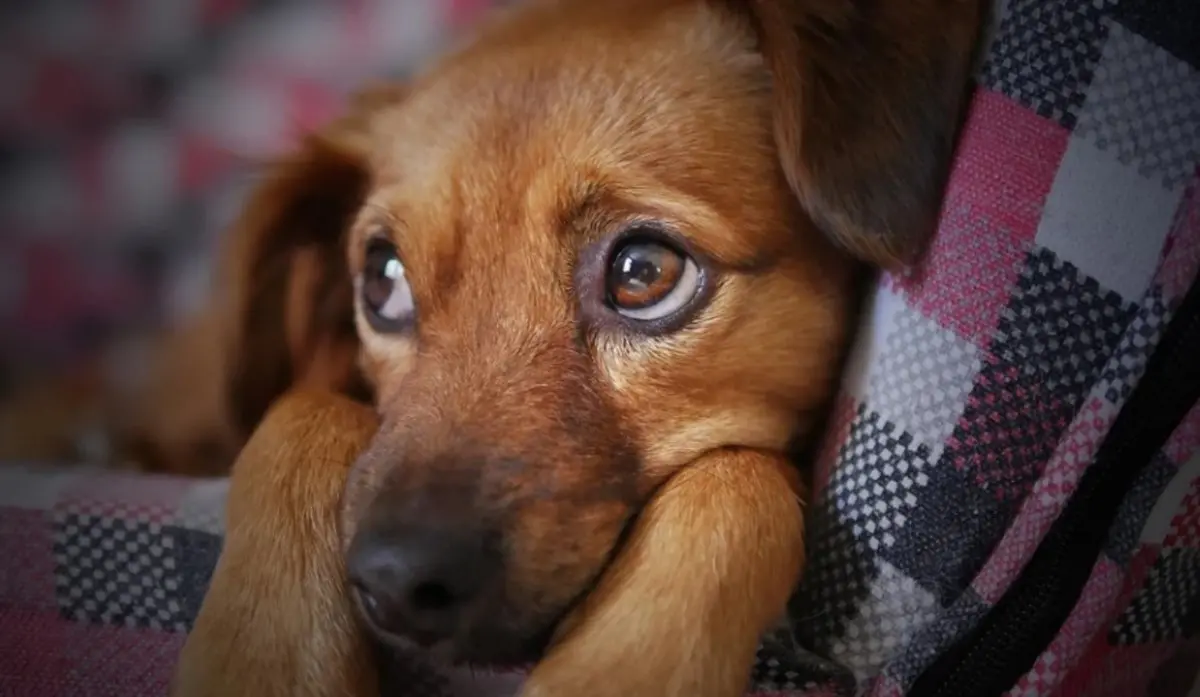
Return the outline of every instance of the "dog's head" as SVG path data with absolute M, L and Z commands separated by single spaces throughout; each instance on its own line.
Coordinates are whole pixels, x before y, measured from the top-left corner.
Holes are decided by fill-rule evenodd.
M 597 578 L 641 507 L 664 479 L 702 454 L 729 446 L 779 451 L 808 430 L 828 398 L 846 340 L 857 264 L 893 265 L 912 257 L 933 228 L 960 112 L 981 3 L 977 0 L 787 2 L 715 0 L 556 0 L 508 11 L 403 89 L 370 92 L 347 117 L 314 136 L 257 191 L 238 235 L 231 395 L 243 428 L 251 428 L 274 397 L 296 381 L 349 390 L 361 381 L 372 395 L 383 425 L 351 475 L 344 503 L 349 570 L 371 623 L 380 633 L 445 645 L 460 659 L 524 660 L 536 655 L 560 618 Z

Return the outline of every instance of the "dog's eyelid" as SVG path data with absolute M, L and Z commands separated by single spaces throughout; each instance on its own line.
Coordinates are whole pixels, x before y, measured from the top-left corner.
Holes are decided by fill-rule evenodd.
M 648 217 L 625 223 L 620 229 L 619 237 L 632 236 L 639 237 L 643 235 L 669 244 L 693 259 L 699 266 L 716 275 L 731 273 L 753 273 L 761 270 L 770 263 L 762 254 L 749 257 L 739 254 L 731 254 L 730 251 L 711 244 L 712 235 L 705 235 L 690 225 L 658 218 Z
M 605 237 L 622 236 L 633 230 L 641 230 L 672 244 L 714 272 L 750 273 L 761 269 L 770 262 L 759 249 L 746 248 L 737 235 L 719 233 L 735 227 L 706 206 L 700 206 L 695 210 L 675 210 L 675 206 L 642 205 L 634 212 L 619 216 L 610 216 L 599 233 Z
M 353 274 L 362 268 L 365 252 L 373 240 L 383 240 L 399 248 L 403 226 L 398 217 L 391 211 L 378 203 L 366 202 L 348 228 L 345 237 L 344 249 L 347 263 Z
M 352 227 L 361 243 L 372 237 L 383 237 L 395 242 L 398 235 L 405 227 L 399 215 L 389 207 L 373 201 L 368 201 L 364 203 Z

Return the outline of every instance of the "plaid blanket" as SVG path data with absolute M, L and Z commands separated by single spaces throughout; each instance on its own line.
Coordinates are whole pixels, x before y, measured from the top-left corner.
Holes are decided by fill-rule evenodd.
M 1200 271 L 1200 8 L 1192 0 L 1001 0 L 933 247 L 918 267 L 878 280 L 817 463 L 817 493 L 811 512 L 810 564 L 792 605 L 790 630 L 767 638 L 760 651 L 753 689 L 760 695 L 929 695 L 930 674 L 954 682 L 978 664 L 980 682 L 1012 674 L 993 694 L 1065 697 L 1185 696 L 1197 679 L 1200 645 L 1200 405 L 1177 411 L 1137 390 L 1164 354 L 1159 346 L 1197 313 L 1187 296 Z M 26 470 L 0 472 L 0 695 L 161 695 L 218 553 L 225 483 L 126 477 L 111 473 Z M 521 676 L 439 674 L 410 656 L 403 664 L 409 693 L 418 697 L 513 694 Z M 1097 498 L 1095 480 L 1112 471 L 1129 471 L 1133 482 L 1116 490 L 1112 520 L 1082 518 L 1096 536 L 1097 550 L 1080 560 L 1078 544 L 1046 562 L 1064 527 Z M 1068 600 L 1052 623 L 1024 616 L 1041 585 Z M 1165 438 L 1123 437 L 1135 411 L 1169 425 Z M 1014 638 L 995 628 L 1007 623 L 1040 631 Z M 1025 575 L 1044 568 L 1063 570 L 1039 579 Z M 1132 451 L 1149 443 L 1152 451 L 1136 462 Z M 1171 393 L 1170 378 L 1153 386 Z

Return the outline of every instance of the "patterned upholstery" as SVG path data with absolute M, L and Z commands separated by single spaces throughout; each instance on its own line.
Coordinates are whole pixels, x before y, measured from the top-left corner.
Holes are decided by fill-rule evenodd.
M 933 660 L 976 628 L 1012 585 L 1075 493 L 1200 269 L 1200 41 L 1200 6 L 1186 2 L 1014 0 L 997 4 L 998 19 L 951 176 L 936 240 L 920 267 L 880 279 L 843 383 L 840 406 L 817 469 L 826 478 L 812 513 L 811 562 L 792 607 L 798 660 L 772 648 L 773 670 L 759 671 L 767 684 L 784 688 L 816 683 L 879 697 L 904 694 Z M 1185 693 L 1196 676 L 1200 623 L 1200 536 L 1195 535 L 1200 487 L 1200 407 L 1196 405 L 1129 491 L 1073 612 L 1010 695 L 1126 696 Z

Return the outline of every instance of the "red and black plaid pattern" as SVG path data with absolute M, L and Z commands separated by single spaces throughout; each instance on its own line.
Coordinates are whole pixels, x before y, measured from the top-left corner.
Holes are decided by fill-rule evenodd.
M 902 695 L 937 656 L 976 627 L 1014 581 L 1072 497 L 1200 269 L 1200 6 L 1187 0 L 1003 0 L 951 177 L 936 239 L 920 266 L 880 280 L 866 314 L 821 453 L 811 526 L 810 565 L 791 606 L 792 628 L 764 640 L 751 691 L 759 695 Z M 223 484 L 89 474 L 51 475 L 14 472 L 0 475 L 0 556 L 11 562 L 0 577 L 0 695 L 160 695 L 218 551 Z M 1195 407 L 1129 489 L 1079 599 L 1047 648 L 1008 694 L 1062 697 L 1186 695 L 1200 663 L 1200 411 Z M 395 669 L 416 697 L 514 694 L 521 675 L 438 671 L 408 656 Z

